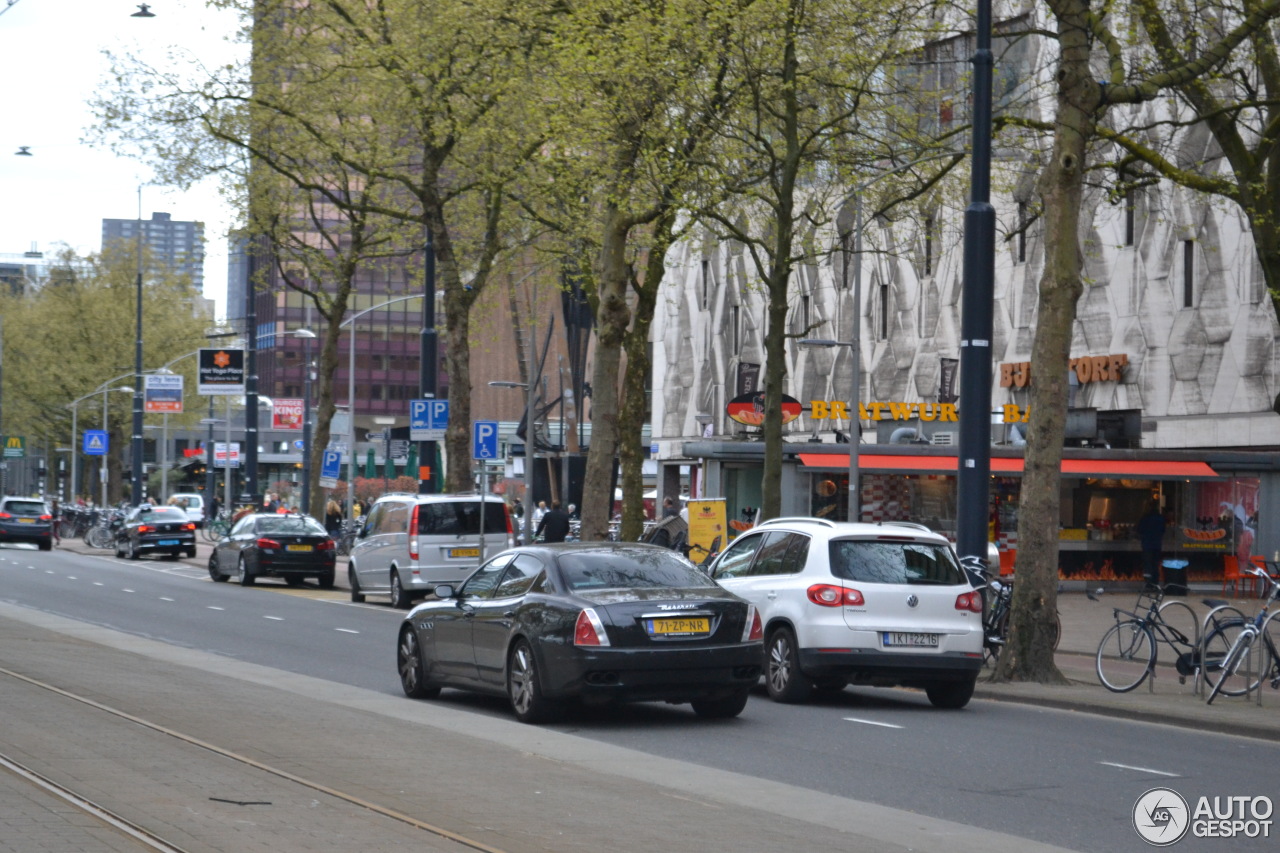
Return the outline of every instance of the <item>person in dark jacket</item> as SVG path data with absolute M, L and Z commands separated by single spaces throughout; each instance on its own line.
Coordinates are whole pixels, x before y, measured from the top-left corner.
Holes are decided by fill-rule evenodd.
M 564 542 L 571 528 L 569 515 L 561 509 L 559 501 L 553 501 L 552 508 L 544 513 L 536 528 L 535 537 L 542 536 L 544 542 Z
M 1150 505 L 1147 512 L 1138 522 L 1135 529 L 1139 535 L 1143 556 L 1144 579 L 1148 585 L 1159 585 L 1161 575 L 1161 559 L 1166 526 L 1166 520 L 1160 511 L 1159 504 L 1153 501 Z

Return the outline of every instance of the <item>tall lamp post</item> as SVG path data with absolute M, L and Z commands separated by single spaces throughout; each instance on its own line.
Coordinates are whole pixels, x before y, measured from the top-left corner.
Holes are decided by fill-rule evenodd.
M 138 187 L 138 208 L 136 244 L 137 264 L 136 289 L 136 324 L 133 415 L 132 423 L 131 474 L 131 489 L 130 504 L 136 507 L 141 502 L 143 474 L 143 309 L 142 230 L 142 186 Z
M 294 330 L 289 334 L 304 341 L 304 401 L 303 424 L 303 488 L 301 504 L 302 514 L 310 515 L 310 497 L 312 478 L 311 460 L 312 442 L 311 391 L 314 377 L 314 368 L 311 361 L 311 341 L 317 337 L 313 331 L 306 328 Z
M 102 390 L 103 398 L 103 406 L 102 413 L 103 417 L 102 426 L 103 432 L 108 432 L 108 392 L 112 390 L 128 393 L 135 393 L 136 389 L 129 386 L 114 388 L 104 386 Z M 105 454 L 102 458 L 100 475 L 101 485 L 101 506 L 105 508 L 108 503 L 107 488 L 108 490 L 107 463 L 107 458 Z
M 526 407 L 525 422 L 526 426 L 525 445 L 525 458 L 522 478 L 525 498 L 525 506 L 522 521 L 523 529 L 523 544 L 531 544 L 533 537 L 533 490 L 535 471 L 533 460 L 535 447 L 533 421 L 535 404 L 536 382 L 531 373 L 528 384 L 514 381 L 491 381 L 487 384 L 492 387 L 515 388 L 522 388 L 526 390 Z

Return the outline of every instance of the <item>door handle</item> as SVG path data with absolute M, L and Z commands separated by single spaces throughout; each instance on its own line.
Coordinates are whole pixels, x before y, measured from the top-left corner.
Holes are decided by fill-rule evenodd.
M 514 618 L 516 615 L 516 611 L 512 610 L 508 610 L 503 613 L 504 618 Z

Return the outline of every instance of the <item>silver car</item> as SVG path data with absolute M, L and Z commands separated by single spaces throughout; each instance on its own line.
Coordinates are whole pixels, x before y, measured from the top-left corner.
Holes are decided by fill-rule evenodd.
M 348 574 L 352 602 L 363 602 L 367 594 L 388 594 L 395 608 L 408 609 L 415 598 L 423 597 L 441 583 L 456 586 L 489 557 L 514 545 L 513 530 L 505 503 L 499 498 L 469 494 L 439 495 L 393 494 L 379 498 L 365 518 L 349 553 Z

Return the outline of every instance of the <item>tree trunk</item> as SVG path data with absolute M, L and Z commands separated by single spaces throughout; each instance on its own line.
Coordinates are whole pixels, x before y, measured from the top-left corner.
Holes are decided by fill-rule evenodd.
M 317 362 L 317 416 L 310 449 L 311 490 L 309 501 L 312 516 L 323 522 L 325 513 L 326 491 L 319 483 L 323 454 L 331 441 L 331 421 L 336 410 L 333 383 L 338 366 L 338 345 L 342 333 L 341 322 L 346 316 L 351 277 L 347 277 L 348 285 L 334 294 L 330 312 L 326 317 L 327 325 L 324 339 Z M 348 448 L 348 453 L 354 453 L 354 445 Z
M 1083 289 L 1079 231 L 1086 154 L 1100 109 L 1100 89 L 1089 69 L 1088 7 L 1078 2 L 1060 2 L 1054 7 L 1059 19 L 1061 56 L 1058 74 L 1058 94 L 1052 155 L 1039 180 L 1043 200 L 1046 259 L 1039 289 L 1038 313 L 1032 354 L 1035 376 L 1030 393 L 1030 415 L 1019 509 L 1018 581 L 1015 585 L 1008 642 L 1000 661 L 997 678 L 1052 683 L 1066 683 L 1054 662 L 1054 631 L 1058 577 L 1059 484 L 1066 415 L 1069 355 L 1077 303 Z
M 631 316 L 626 300 L 629 272 L 626 256 L 626 248 L 630 225 L 614 202 L 606 206 L 598 276 L 597 340 L 594 355 L 591 410 L 592 435 L 584 477 L 581 534 L 584 540 L 601 540 L 607 537 L 613 500 L 610 487 L 615 458 L 618 452 L 619 421 L 619 393 L 618 386 L 622 360 L 622 345 Z

